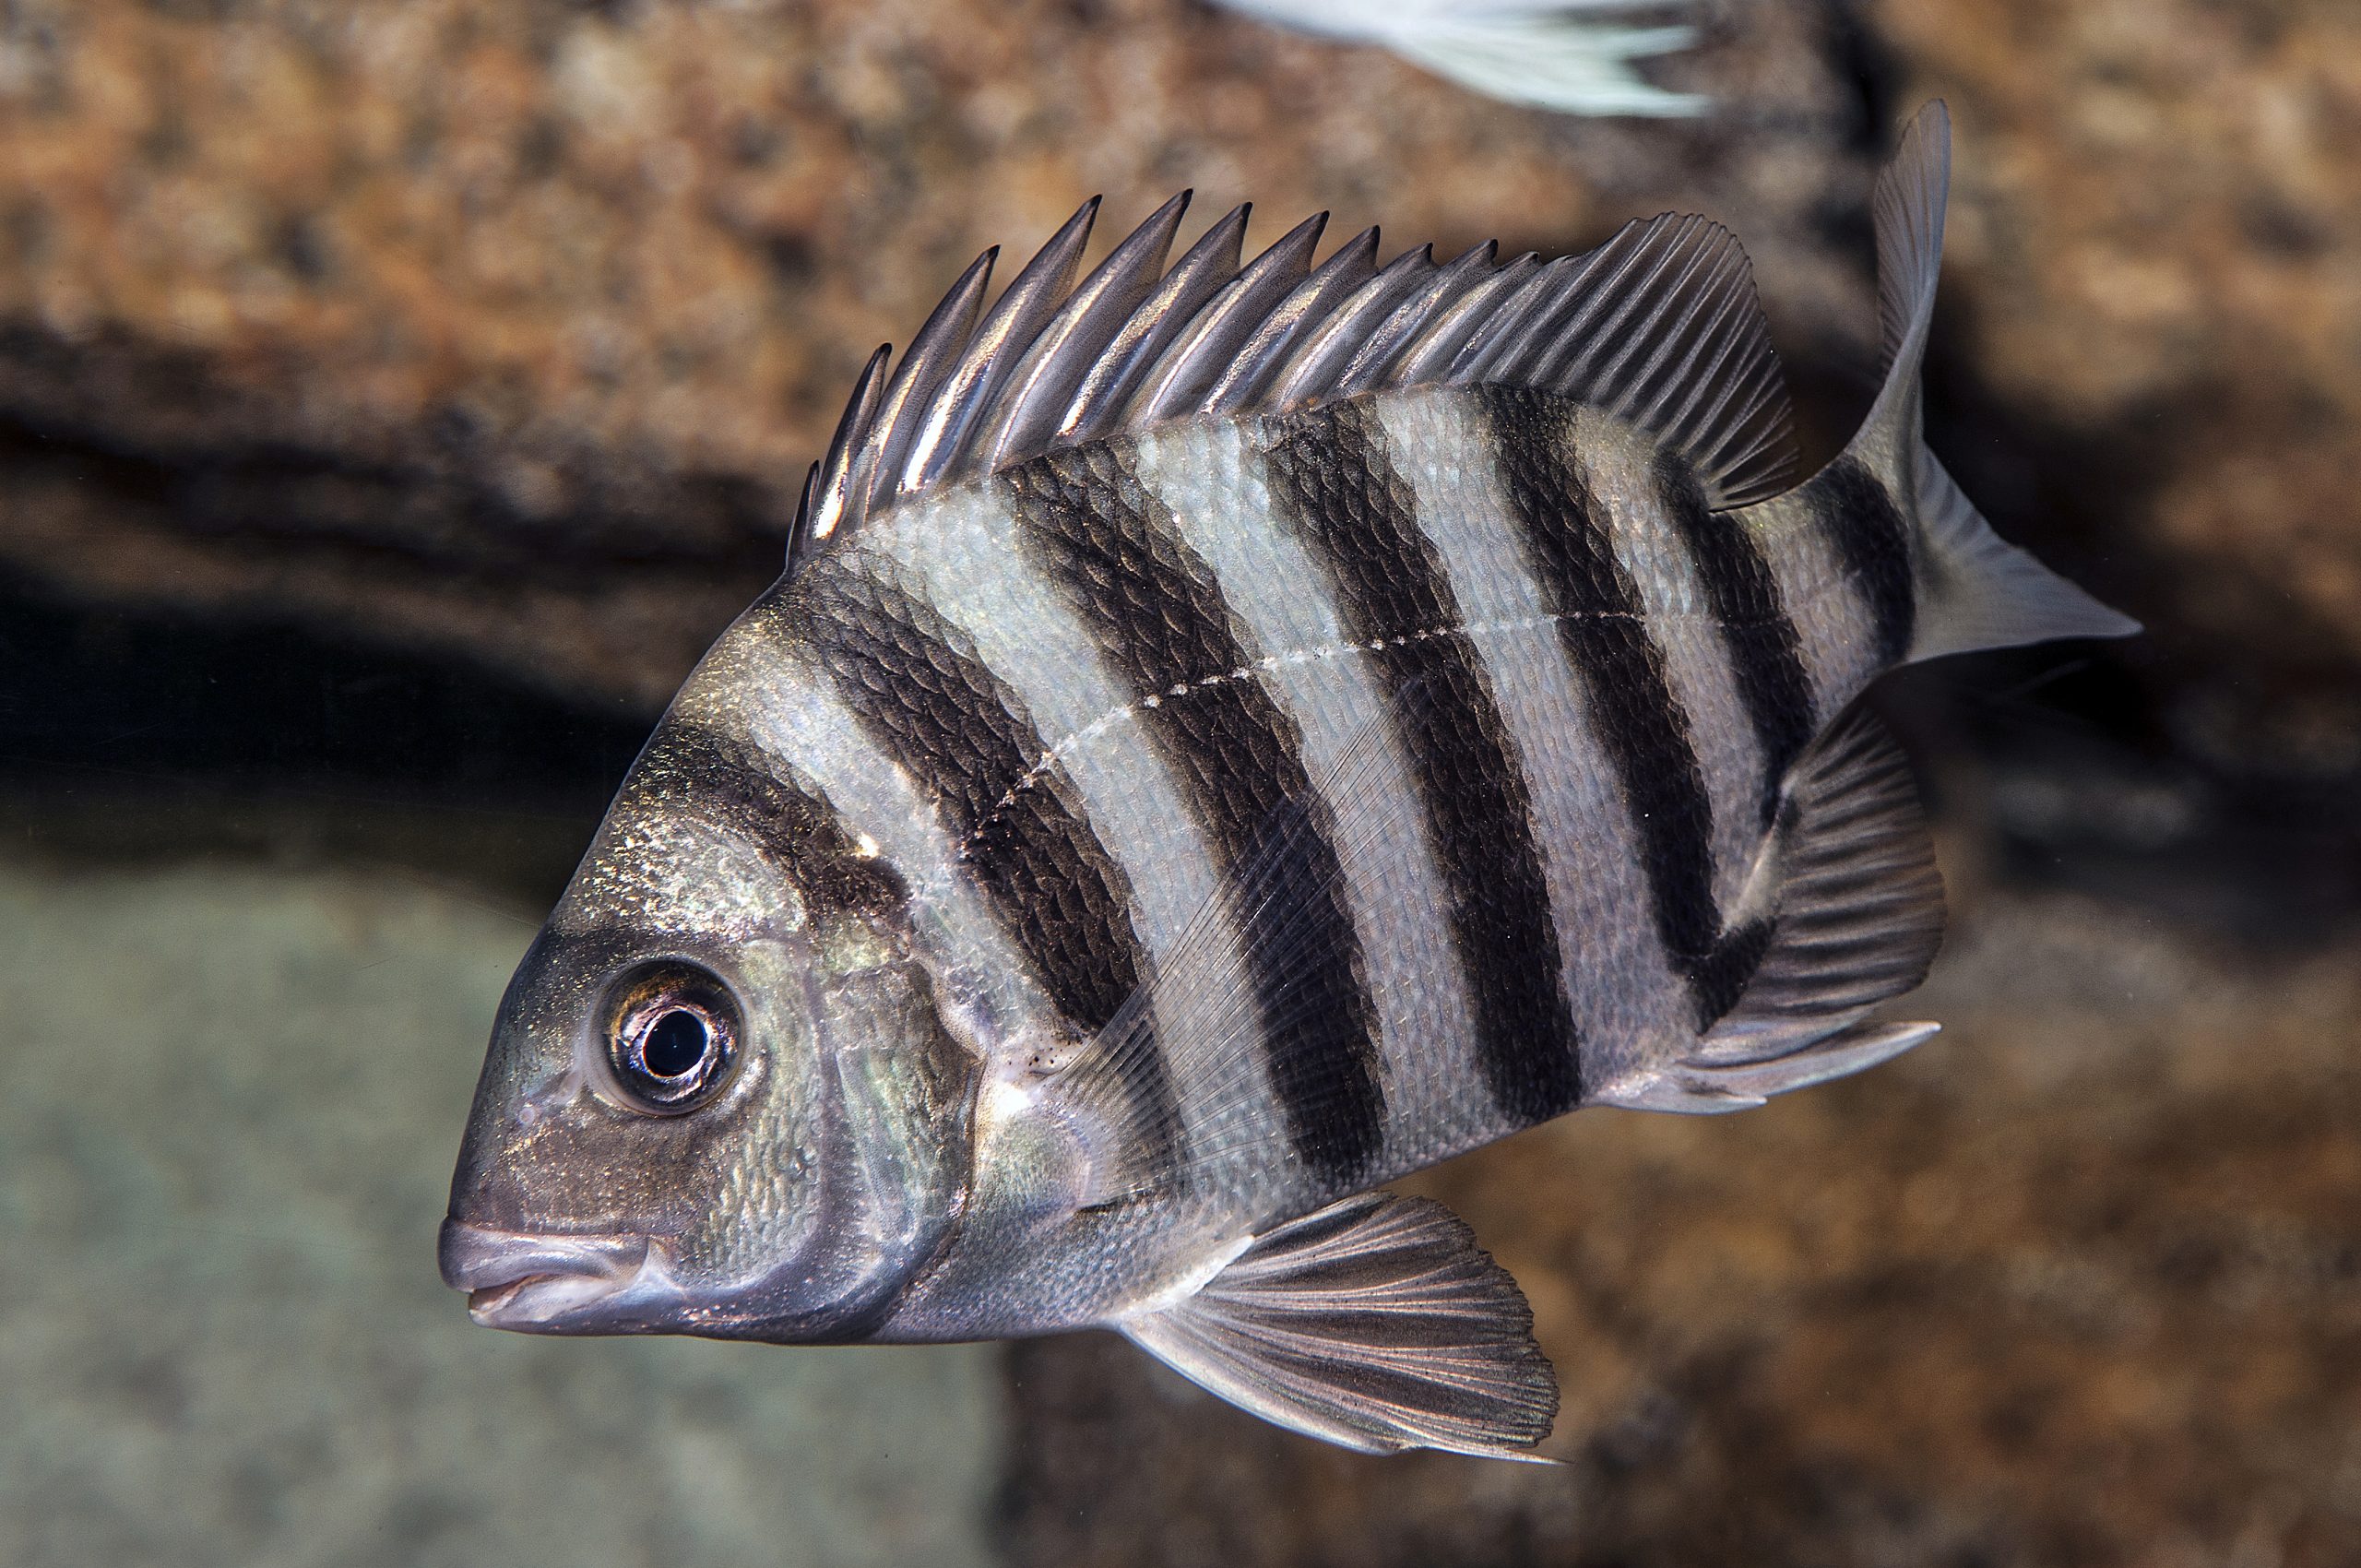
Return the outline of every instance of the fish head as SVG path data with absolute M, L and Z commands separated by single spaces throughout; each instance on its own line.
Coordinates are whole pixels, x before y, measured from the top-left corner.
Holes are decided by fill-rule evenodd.
M 914 959 L 892 876 L 857 859 L 813 874 L 826 844 L 780 844 L 786 827 L 709 789 L 712 767 L 659 733 L 619 797 L 572 885 L 516 972 L 498 1014 L 458 1162 L 440 1248 L 442 1274 L 485 1325 L 552 1334 L 674 1333 L 808 1343 L 868 1337 L 955 1229 L 967 1189 L 977 1060 L 943 1025 L 926 968 Z

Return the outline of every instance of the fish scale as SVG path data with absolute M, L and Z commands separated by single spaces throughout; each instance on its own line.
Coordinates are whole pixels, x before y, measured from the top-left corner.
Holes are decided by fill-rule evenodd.
M 1526 553 L 1543 582 L 1566 661 L 1585 679 L 1596 726 L 1643 844 L 1642 865 L 1650 885 L 1650 915 L 1669 954 L 1696 988 L 1703 1025 L 1726 1011 L 1759 951 L 1750 937 L 1728 944 L 1713 890 L 1714 815 L 1687 712 L 1671 689 L 1663 648 L 1649 631 L 1648 607 L 1610 546 L 1604 508 L 1593 494 L 1572 441 L 1573 410 L 1542 394 L 1490 388 L 1485 394 L 1497 455 Z
M 1299 531 L 1317 540 L 1346 622 L 1382 674 L 1399 742 L 1418 770 L 1423 805 L 1444 873 L 1439 909 L 1474 1005 L 1477 1052 L 1495 1107 L 1514 1124 L 1531 1124 L 1571 1110 L 1581 1099 L 1581 1059 L 1520 759 L 1509 741 L 1433 545 L 1418 529 L 1414 495 L 1384 449 L 1382 422 L 1368 408 L 1349 401 L 1326 410 L 1274 422 L 1264 448 L 1279 505 Z
M 1001 477 L 1013 499 L 1021 541 L 1062 583 L 1102 648 L 1130 677 L 1134 701 L 1157 700 L 1144 721 L 1180 768 L 1199 816 L 1220 852 L 1219 876 L 1234 878 L 1264 828 L 1288 802 L 1314 801 L 1293 728 L 1257 682 L 1217 678 L 1252 667 L 1216 587 L 1140 485 L 1121 443 L 1096 443 L 1019 465 Z M 1339 873 L 1335 853 L 1317 824 L 1308 822 L 1290 845 L 1301 871 L 1271 897 L 1242 909 L 1243 940 L 1254 959 L 1254 987 L 1272 1039 L 1266 1066 L 1287 1122 L 1292 1153 L 1333 1183 L 1347 1181 L 1375 1159 L 1382 1135 L 1383 1094 L 1353 925 L 1335 891 Z M 1296 926 L 1291 965 L 1283 970 L 1272 932 L 1286 922 Z M 1302 1021 L 1282 1039 L 1269 1023 L 1285 1011 Z
M 1816 731 L 1811 677 L 1804 663 L 1799 633 L 1782 601 L 1777 578 L 1751 534 L 1714 517 L 1692 471 L 1676 452 L 1659 452 L 1655 466 L 1659 503 L 1697 569 L 1707 601 L 1726 648 L 1738 695 L 1760 750 L 1761 826 L 1767 829 L 1776 810 L 1779 783 Z
M 1148 966 L 1128 921 L 1130 896 L 1123 873 L 1074 808 L 1062 769 L 1037 766 L 1043 742 L 1022 705 L 932 610 L 889 581 L 852 574 L 834 561 L 821 564 L 798 585 L 802 639 L 838 677 L 838 690 L 870 725 L 872 735 L 935 798 L 958 845 L 959 873 L 973 877 L 1032 966 L 1064 1024 L 1086 1034 L 1104 1028 L 1144 982 Z M 1159 1064 L 1134 1078 L 1129 1135 L 1140 1141 L 1149 1160 L 1168 1161 L 1178 1123 L 1170 1088 Z
M 1869 618 L 1868 631 L 1880 665 L 1900 662 L 1910 649 L 1916 626 L 1917 596 L 1912 567 L 1911 532 L 1883 483 L 1857 457 L 1843 455 L 1803 490 L 1799 498 L 1851 576 Z
M 880 352 L 807 487 L 785 577 L 719 639 L 678 695 L 504 1001 L 454 1182 L 441 1263 L 480 1322 L 539 1333 L 671 1332 L 792 1342 L 945 1340 L 1110 1326 L 1223 1398 L 1296 1431 L 1353 1448 L 1522 1455 L 1547 1434 L 1558 1392 L 1516 1285 L 1442 1206 L 1370 1188 L 1581 1105 L 1711 1114 L 1885 1061 L 1935 1032 L 1873 1011 L 1920 982 L 1941 935 L 1941 885 L 1904 759 L 1854 698 L 1892 665 L 1961 650 L 2136 629 L 1995 536 L 1920 441 L 1917 383 L 1941 244 L 1948 124 L 1937 107 L 1914 124 L 1876 201 L 1888 382 L 1846 453 L 1798 486 L 1778 367 L 1736 241 L 1694 217 L 1639 221 L 1581 258 L 1377 256 L 1372 232 L 1314 267 L 1318 220 L 1240 267 L 1241 210 L 1164 270 L 1183 203 L 1171 202 L 1078 283 L 1088 207 L 985 310 L 989 256 L 962 279 L 889 377 Z
M 1270 433 L 1255 421 L 1172 430 L 1143 440 L 1135 455 L 1140 477 L 1208 567 L 1238 625 L 1241 645 L 1262 651 L 1252 674 L 1299 732 L 1304 766 L 1327 808 L 1326 833 L 1343 873 L 1338 893 L 1351 912 L 1376 1029 L 1384 1083 L 1384 1158 L 1390 1169 L 1448 1133 L 1454 1091 L 1477 1060 L 1463 1045 L 1475 1035 L 1465 989 L 1452 966 L 1433 962 L 1432 928 L 1425 921 L 1441 887 L 1432 837 L 1404 818 L 1402 803 L 1416 798 L 1412 760 L 1389 720 L 1390 702 L 1376 660 L 1364 656 L 1336 596 L 1300 588 L 1326 579 L 1320 554 L 1283 516 L 1278 486 L 1261 450 Z M 1271 1186 L 1266 1172 L 1260 1186 L 1275 1210 L 1299 1200 Z M 1356 788 L 1335 788 L 1340 774 L 1357 771 Z

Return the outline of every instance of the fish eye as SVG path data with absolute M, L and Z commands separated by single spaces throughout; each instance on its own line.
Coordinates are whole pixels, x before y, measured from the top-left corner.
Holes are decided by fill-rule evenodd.
M 653 1115 L 679 1115 L 710 1103 L 730 1081 L 739 1053 L 742 1015 L 727 985 L 706 968 L 682 961 L 668 960 L 630 970 L 611 987 L 606 1010 L 605 1043 L 616 1089 L 628 1108 Z

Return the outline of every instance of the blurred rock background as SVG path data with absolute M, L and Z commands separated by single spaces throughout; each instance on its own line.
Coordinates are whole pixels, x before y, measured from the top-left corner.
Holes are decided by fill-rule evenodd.
M 480 1032 L 534 925 L 508 911 L 374 873 L 71 864 L 0 863 L 0 989 L 14 1086 L 0 1117 L 0 1560 L 12 1564 L 212 1565 L 583 1563 L 982 1568 L 991 1561 L 975 1526 L 1003 1468 L 995 1358 L 982 1346 L 781 1357 L 751 1347 L 517 1338 L 475 1331 L 433 1271 L 433 1221 L 447 1191 L 450 1126 L 464 1116 L 477 1064 L 457 1045 Z
M 1116 1343 L 1026 1345 L 1015 1351 L 1019 1562 L 1086 1565 L 1737 1564 L 2273 1564 L 2321 1568 L 2361 1561 L 2361 943 L 2257 959 L 2080 895 L 2009 893 L 1978 881 L 1964 844 L 1945 844 L 1955 920 L 1937 980 L 1903 1009 L 1946 1021 L 1942 1036 L 1891 1069 L 1726 1120 L 1580 1114 L 1449 1165 L 1412 1184 L 1452 1204 L 1525 1286 L 1566 1397 L 1545 1470 L 1434 1455 L 1373 1462 L 1269 1433 Z
M 2151 624 L 2138 644 L 1997 657 L 1911 675 L 1887 695 L 1943 810 L 1960 931 L 1926 1006 L 1954 1028 L 1899 1067 L 1727 1122 L 1583 1116 L 1431 1177 L 1526 1281 L 1569 1392 L 1552 1471 L 1337 1455 L 1250 1424 L 1109 1345 L 1061 1341 L 1015 1351 L 997 1503 L 960 1515 L 1008 1561 L 1060 1562 L 2335 1563 L 2361 1560 L 2361 12 L 2334 0 L 1703 0 L 1701 46 L 1642 68 L 1717 105 L 1700 122 L 1573 121 L 1482 101 L 1378 52 L 1287 36 L 1183 0 L 11 0 L 0 8 L 0 861 L 41 875 L 7 918 L 101 935 L 83 879 L 132 877 L 194 930 L 237 929 L 173 877 L 214 866 L 238 898 L 412 897 L 418 882 L 528 914 L 559 884 L 646 725 L 712 634 L 775 574 L 795 494 L 869 349 L 907 339 L 961 266 L 990 243 L 1024 250 L 1098 191 L 1113 234 L 1185 184 L 1202 222 L 1252 197 L 1264 241 L 1317 208 L 1396 241 L 1572 250 L 1665 207 L 1712 212 L 1749 244 L 1815 452 L 1833 451 L 1869 400 L 1877 362 L 1866 192 L 1890 126 L 1925 96 L 1944 95 L 1959 125 L 1950 251 L 1931 372 L 1930 439 L 2004 531 Z M 436 1083 L 471 1072 L 486 1016 L 409 1030 Z M 11 1016 L 54 980 L 54 949 L 0 942 Z M 0 1041 L 20 1078 L 64 1048 L 54 1015 Z M 93 1448 L 59 1499 L 141 1488 Z M 409 1109 L 416 1170 L 440 1167 L 457 1132 Z M 141 1537 L 19 1533 L 37 1562 Z M 461 1443 L 446 1406 L 425 1401 L 403 1430 Z M 161 1431 L 195 1444 L 223 1433 L 166 1400 Z M 46 1386 L 0 1416 L 30 1431 L 65 1397 Z M 110 1048 L 148 1061 L 172 1031 L 124 1029 Z M 432 1226 L 431 1182 L 386 1196 Z M 447 1355 L 506 1355 L 453 1321 Z M 277 1167 L 282 1185 L 326 1180 L 313 1153 Z M 354 1378 L 342 1397 L 364 1428 L 378 1385 Z M 0 1293 L 11 1336 L 43 1297 Z M 635 1389 L 674 1376 L 590 1360 Z M 338 1028 L 322 1050 L 397 1049 Z M 11 1192 L 32 1157 L 0 1136 Z M 170 988 L 118 1001 L 170 1015 Z M 160 1364 L 205 1363 L 199 1335 Z

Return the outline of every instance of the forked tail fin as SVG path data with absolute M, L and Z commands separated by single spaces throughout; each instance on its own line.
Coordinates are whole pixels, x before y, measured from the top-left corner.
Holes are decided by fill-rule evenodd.
M 1917 603 L 1907 658 L 1914 660 L 1951 653 L 2073 637 L 2129 636 L 2142 628 L 1998 536 L 1923 443 L 1920 370 L 1933 311 L 1941 255 L 1950 161 L 1950 121 L 1940 100 L 1920 110 L 1875 189 L 1875 211 L 1886 378 L 1872 410 L 1845 455 L 1880 480 L 1896 506 L 1915 523 L 1914 576 Z

